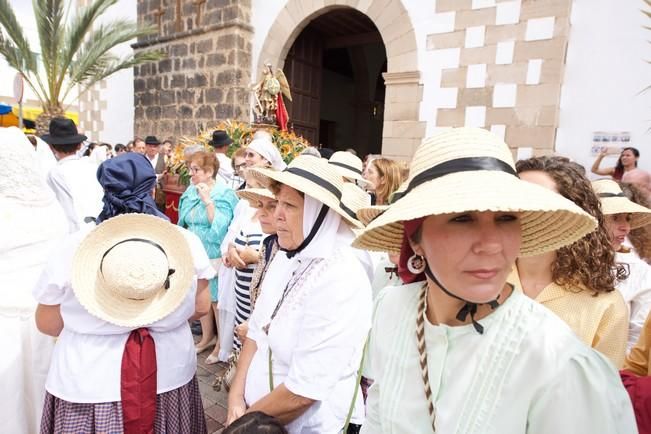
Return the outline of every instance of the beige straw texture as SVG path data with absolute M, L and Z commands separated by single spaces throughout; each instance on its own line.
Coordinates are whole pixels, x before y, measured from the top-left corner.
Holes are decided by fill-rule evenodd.
M 337 171 L 344 178 L 352 179 L 366 182 L 361 174 L 363 167 L 362 159 L 349 152 L 345 151 L 336 151 L 328 161 Z M 349 170 L 347 167 L 350 167 L 356 170 Z
M 386 211 L 373 220 L 353 244 L 357 248 L 385 251 L 396 251 L 401 245 L 403 234 L 402 221 L 415 219 L 432 215 L 451 214 L 474 211 L 513 212 L 519 215 L 522 228 L 522 242 L 520 254 L 524 256 L 535 255 L 554 250 L 574 242 L 596 228 L 596 220 L 572 202 L 555 193 L 537 185 L 525 182 L 513 175 L 502 171 L 488 170 L 476 170 L 448 174 L 419 185 L 391 204 Z M 449 161 L 469 157 L 493 157 L 514 168 L 511 152 L 502 140 L 485 130 L 476 128 L 458 128 L 447 130 L 428 139 L 417 149 L 411 164 L 409 183 L 422 172 Z
M 250 188 L 248 189 L 236 191 L 236 195 L 240 198 L 248 201 L 252 206 L 258 208 L 261 204 L 262 200 L 266 199 L 270 199 L 275 200 L 275 197 L 271 191 L 265 188 Z
M 301 155 L 295 158 L 284 171 L 275 171 L 271 169 L 259 168 L 251 168 L 249 172 L 267 188 L 275 182 L 289 186 L 315 199 L 324 204 L 343 217 L 346 222 L 352 226 L 362 228 L 361 222 L 347 214 L 340 206 L 340 198 L 323 186 L 303 176 L 289 172 L 293 168 L 301 170 L 319 179 L 332 186 L 341 196 L 344 186 L 344 180 L 336 170 L 324 159 Z
M 191 251 L 182 229 L 160 218 L 142 214 L 128 214 L 114 217 L 103 222 L 94 229 L 82 240 L 73 258 L 72 271 L 72 288 L 81 305 L 91 314 L 110 323 L 127 327 L 140 327 L 151 324 L 167 316 L 180 306 L 191 287 L 194 277 L 194 268 Z M 160 245 L 166 253 L 169 267 L 176 271 L 170 276 L 170 285 L 169 289 L 151 287 L 148 282 L 160 282 L 159 273 L 146 272 L 148 266 L 152 264 L 152 258 L 130 254 L 127 261 L 117 261 L 123 268 L 118 276 L 106 274 L 117 272 L 110 262 L 104 265 L 104 278 L 100 272 L 100 265 L 105 252 L 120 242 L 132 238 L 146 239 Z M 131 296 L 150 296 L 142 300 L 127 298 L 129 285 L 133 286 Z M 107 256 L 114 256 L 111 251 Z
M 633 202 L 625 196 L 617 182 L 609 179 L 602 179 L 592 182 L 593 189 L 599 197 L 602 207 L 602 211 L 604 215 L 624 214 L 631 214 L 631 229 L 636 229 L 651 224 L 651 209 L 642 206 Z

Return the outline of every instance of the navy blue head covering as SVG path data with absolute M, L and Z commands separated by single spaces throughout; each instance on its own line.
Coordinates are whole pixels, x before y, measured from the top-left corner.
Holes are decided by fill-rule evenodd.
M 103 221 L 117 215 L 132 213 L 148 214 L 167 219 L 165 215 L 158 210 L 152 195 L 152 190 L 156 183 L 156 174 L 151 164 L 143 154 L 135 153 L 126 153 L 105 161 L 98 167 L 97 178 L 104 190 L 103 201 L 105 206 L 96 220 L 98 224 Z

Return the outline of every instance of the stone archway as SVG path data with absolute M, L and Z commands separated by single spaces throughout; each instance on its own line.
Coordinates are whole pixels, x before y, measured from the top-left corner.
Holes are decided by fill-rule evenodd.
M 289 0 L 274 21 L 264 41 L 258 59 L 254 61 L 257 71 L 261 71 L 266 61 L 276 65 L 284 65 L 285 59 L 294 42 L 303 29 L 314 19 L 337 8 L 353 8 L 366 15 L 373 21 L 380 33 L 386 49 L 387 59 L 387 72 L 383 74 L 386 90 L 382 144 L 382 153 L 387 156 L 404 159 L 409 159 L 424 136 L 426 123 L 419 120 L 419 112 L 422 93 L 415 32 L 407 11 L 400 0 L 340 0 L 336 2 L 319 0 L 310 3 L 303 0 Z

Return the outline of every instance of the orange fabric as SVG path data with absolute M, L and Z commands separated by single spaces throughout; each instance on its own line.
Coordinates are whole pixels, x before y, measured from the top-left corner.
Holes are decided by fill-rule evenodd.
M 649 361 L 650 359 L 649 354 L 651 350 L 651 315 L 646 320 L 637 343 L 631 350 L 624 363 L 624 369 L 630 371 L 639 376 L 650 376 Z

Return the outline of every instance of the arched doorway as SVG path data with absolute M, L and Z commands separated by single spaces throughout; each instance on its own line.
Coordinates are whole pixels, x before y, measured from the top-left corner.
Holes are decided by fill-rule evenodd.
M 291 86 L 293 101 L 287 105 L 293 129 L 312 143 L 336 150 L 355 149 L 361 156 L 371 153 L 381 153 L 385 90 L 382 74 L 386 72 L 387 62 L 386 51 L 380 33 L 372 21 L 365 14 L 350 8 L 339 8 L 326 13 L 311 21 L 300 33 L 289 50 L 283 69 Z
M 400 0 L 338 0 L 336 5 L 302 0 L 287 0 L 286 4 L 273 19 L 273 23 L 264 37 L 260 50 L 253 60 L 256 74 L 263 69 L 264 64 L 268 62 L 276 66 L 284 66 L 289 52 L 302 31 L 321 16 L 338 10 L 349 11 L 357 11 L 369 18 L 378 30 L 386 50 L 387 66 L 378 81 L 384 85 L 385 91 L 383 112 L 381 153 L 387 157 L 403 159 L 409 159 L 424 137 L 426 122 L 420 119 L 420 108 L 423 91 L 418 63 L 419 57 L 415 31 L 409 14 Z M 301 111 L 310 109 L 311 105 L 307 103 Z M 375 106 L 375 113 L 380 112 Z

